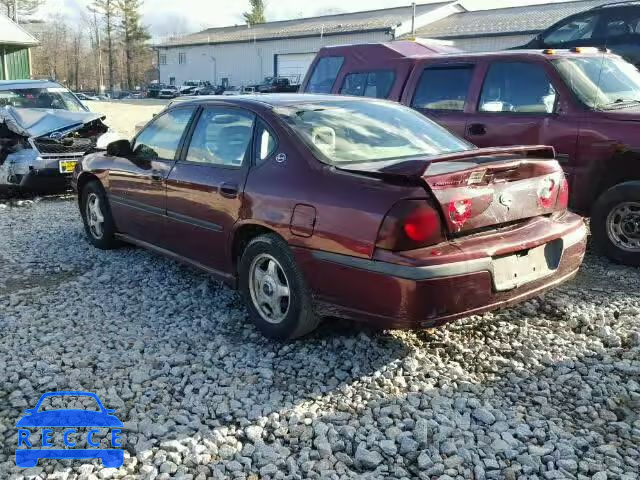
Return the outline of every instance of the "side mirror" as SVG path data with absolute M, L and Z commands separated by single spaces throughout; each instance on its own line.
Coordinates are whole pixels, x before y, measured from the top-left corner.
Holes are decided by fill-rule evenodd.
M 129 140 L 123 139 L 122 140 L 118 140 L 107 145 L 107 155 L 110 156 L 127 157 L 133 153 L 131 144 Z

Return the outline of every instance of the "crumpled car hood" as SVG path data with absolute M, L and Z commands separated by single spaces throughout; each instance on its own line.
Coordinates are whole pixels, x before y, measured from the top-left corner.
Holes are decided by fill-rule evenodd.
M 20 135 L 28 137 L 39 137 L 60 131 L 66 133 L 93 121 L 106 118 L 103 114 L 91 112 L 72 112 L 64 110 L 51 109 L 17 108 L 10 106 L 0 108 L 0 123 L 5 123 L 10 130 Z

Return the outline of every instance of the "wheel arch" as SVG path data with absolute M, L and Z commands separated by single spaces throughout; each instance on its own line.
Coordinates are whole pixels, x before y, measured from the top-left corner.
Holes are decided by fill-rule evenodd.
M 234 229 L 230 243 L 230 250 L 231 260 L 233 268 L 233 272 L 237 275 L 237 270 L 239 259 L 247 244 L 253 239 L 261 235 L 270 234 L 274 234 L 286 241 L 274 228 L 262 223 L 252 223 L 243 223 L 239 225 Z
M 607 162 L 602 162 L 595 177 L 594 187 L 589 210 L 591 213 L 593 206 L 600 196 L 605 192 L 616 185 L 632 181 L 640 181 L 640 150 L 636 149 L 619 153 L 614 156 Z
M 100 181 L 99 177 L 93 173 L 88 172 L 81 173 L 76 182 L 76 186 L 78 197 L 77 195 L 79 205 L 81 208 L 81 201 L 82 201 L 81 197 L 82 191 L 87 184 L 92 181 L 97 181 L 104 190 L 104 187 Z

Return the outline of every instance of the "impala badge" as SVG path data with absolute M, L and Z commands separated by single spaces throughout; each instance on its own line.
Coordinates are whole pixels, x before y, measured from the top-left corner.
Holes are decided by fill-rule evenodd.
M 501 194 L 499 198 L 499 202 L 508 209 L 509 209 L 513 202 L 513 196 L 509 193 L 505 192 Z
M 287 158 L 286 154 L 284 153 L 278 153 L 275 158 L 276 162 L 281 163 L 285 162 Z

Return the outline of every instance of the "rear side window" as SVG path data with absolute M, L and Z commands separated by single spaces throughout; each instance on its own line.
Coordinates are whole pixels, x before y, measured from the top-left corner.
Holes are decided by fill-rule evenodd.
M 257 146 L 255 154 L 255 164 L 258 165 L 262 163 L 274 153 L 277 146 L 277 141 L 274 133 L 267 127 L 265 123 L 259 120 L 257 126 Z
M 426 68 L 423 72 L 414 95 L 412 106 L 417 109 L 459 111 L 463 112 L 473 73 L 473 66 L 440 67 Z
M 310 93 L 330 93 L 337 78 L 339 72 L 344 62 L 344 57 L 322 57 L 316 64 L 307 87 L 306 91 Z
M 395 72 L 391 70 L 379 70 L 369 72 L 353 73 L 346 75 L 340 93 L 346 95 L 361 96 L 377 98 L 387 98 L 395 81 Z
M 538 64 L 519 62 L 497 62 L 490 66 L 483 85 L 479 106 L 479 111 L 488 112 L 533 113 L 549 113 L 553 112 L 556 97 L 556 93 L 542 66 Z

